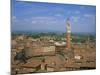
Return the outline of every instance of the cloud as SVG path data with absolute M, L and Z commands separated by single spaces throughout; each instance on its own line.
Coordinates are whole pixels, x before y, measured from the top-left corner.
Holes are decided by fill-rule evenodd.
M 86 16 L 87 20 L 87 23 L 88 21 L 90 25 L 94 26 L 95 29 L 96 23 L 96 15 L 94 15 L 90 14 L 92 15 L 88 15 Z
M 95 23 L 96 17 L 96 15 L 94 14 L 84 14 L 84 18 L 91 22 L 91 23 Z
M 72 16 L 71 18 L 73 22 L 78 22 L 80 18 L 79 16 Z
M 32 24 L 36 24 L 38 22 L 33 20 L 32 19 Z
M 84 14 L 84 17 L 89 18 L 95 18 L 97 16 L 93 14 Z
M 36 30 L 54 30 L 58 31 L 62 29 L 64 29 L 62 31 L 66 30 L 65 29 L 65 19 L 61 19 L 54 16 L 35 16 L 37 17 L 33 17 L 31 21 L 31 24 L 27 26 L 32 27 L 29 29 Z
M 59 13 L 54 15 L 54 16 L 58 17 L 62 17 L 63 15 Z
M 76 10 L 78 11 L 73 12 L 76 14 L 80 14 L 80 11 Z
M 16 16 L 12 16 L 12 19 L 16 19 Z
M 33 17 L 31 23 L 34 24 L 42 24 L 40 25 L 47 24 L 55 24 L 61 22 L 62 20 L 61 21 L 55 17 L 48 16 L 44 16 L 38 17 L 40 16 L 36 17 Z
M 18 18 L 17 20 L 16 16 L 12 16 L 12 23 L 17 22 L 18 22 Z

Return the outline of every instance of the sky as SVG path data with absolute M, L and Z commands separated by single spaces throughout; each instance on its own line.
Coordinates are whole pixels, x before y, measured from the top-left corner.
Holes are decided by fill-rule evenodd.
M 35 32 L 33 31 L 44 32 L 66 32 L 66 22 L 67 18 L 70 18 L 71 26 L 71 30 L 74 34 L 75 32 L 78 33 L 95 33 L 96 31 L 96 7 L 94 6 L 79 5 L 65 4 L 48 3 L 32 2 L 21 2 L 13 0 L 12 3 L 12 20 L 11 18 L 12 22 L 11 29 L 13 31 L 31 31 Z

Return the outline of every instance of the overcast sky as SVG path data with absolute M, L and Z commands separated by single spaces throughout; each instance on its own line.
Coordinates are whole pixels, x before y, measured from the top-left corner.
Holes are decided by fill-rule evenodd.
M 94 6 L 83 6 L 79 5 L 63 4 L 58 4 L 44 3 L 28 2 L 20 2 L 16 1 L 18 2 L 13 1 L 12 4 L 13 2 L 12 9 L 12 23 L 11 27 L 12 31 L 58 31 L 65 32 L 66 30 L 66 19 L 69 18 L 70 18 L 71 24 L 71 28 L 72 32 L 80 32 L 95 33 L 96 25 L 95 21 L 96 17 L 96 7 Z

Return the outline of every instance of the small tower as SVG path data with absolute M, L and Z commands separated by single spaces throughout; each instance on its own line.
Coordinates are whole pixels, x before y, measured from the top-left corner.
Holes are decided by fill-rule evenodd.
M 90 39 L 88 35 L 87 39 L 87 43 L 86 41 L 87 45 L 87 48 L 89 48 L 90 44 Z
M 66 45 L 68 46 L 66 46 L 69 50 L 71 47 L 71 26 L 70 19 L 68 17 L 66 24 L 67 22 L 66 27 L 67 30 L 66 35 L 67 33 L 66 38 Z

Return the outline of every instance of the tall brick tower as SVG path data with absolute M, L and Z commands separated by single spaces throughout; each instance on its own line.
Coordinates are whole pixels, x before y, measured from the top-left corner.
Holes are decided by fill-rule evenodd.
M 69 50 L 71 47 L 71 26 L 70 19 L 68 17 L 66 24 L 67 22 L 66 26 L 67 30 L 66 41 L 66 45 L 68 46 L 66 46 Z

